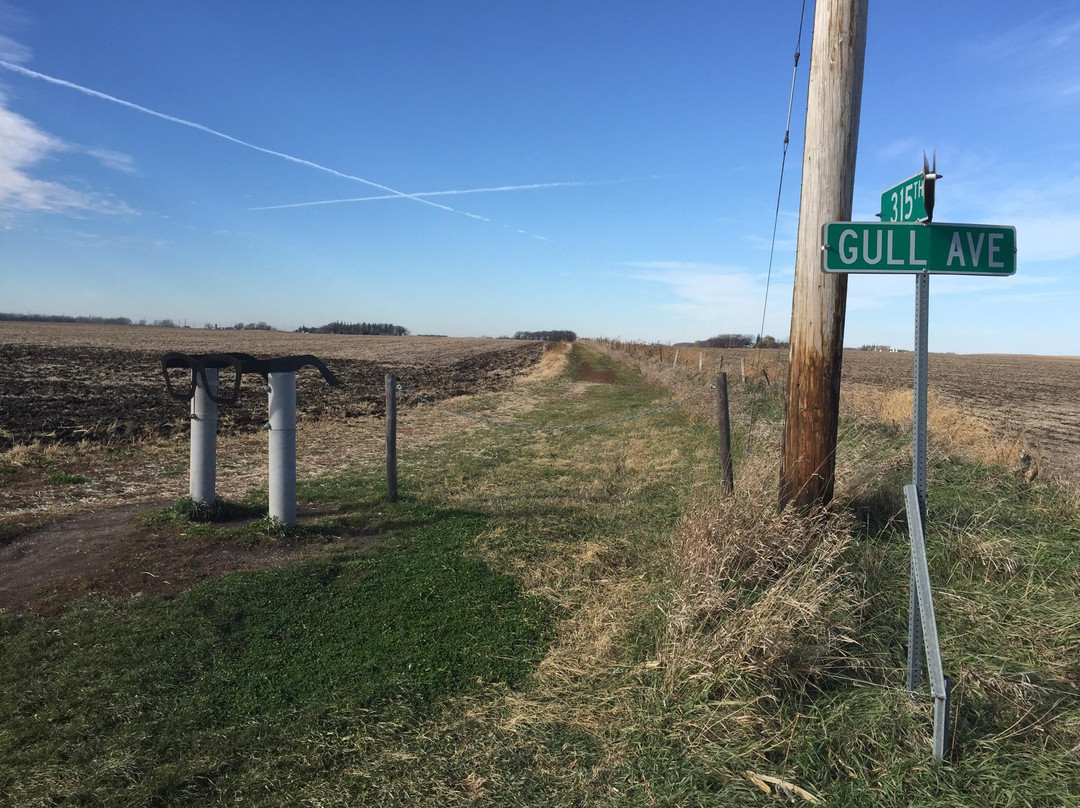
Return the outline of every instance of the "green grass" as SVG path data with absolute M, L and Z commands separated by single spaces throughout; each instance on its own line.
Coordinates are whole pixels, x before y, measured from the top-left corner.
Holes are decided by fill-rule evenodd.
M 1071 502 L 1051 486 L 1026 483 L 1006 471 L 936 456 L 930 470 L 927 540 L 946 673 L 956 681 L 957 733 L 947 766 L 929 766 L 931 714 L 926 686 L 913 701 L 904 690 L 908 561 L 901 489 L 910 474 L 890 460 L 910 439 L 900 430 L 871 423 L 844 424 L 841 451 L 859 482 L 828 529 L 847 531 L 843 552 L 824 573 L 842 585 L 767 667 L 754 667 L 755 652 L 694 664 L 673 629 L 688 582 L 674 560 L 684 521 L 728 519 L 706 493 L 716 487 L 715 431 L 668 410 L 643 420 L 580 431 L 540 432 L 481 426 L 399 454 L 401 503 L 387 504 L 377 462 L 301 484 L 300 499 L 330 505 L 328 515 L 283 532 L 253 516 L 265 509 L 265 492 L 253 492 L 230 516 L 202 514 L 185 502 L 150 516 L 153 527 L 181 541 L 317 542 L 374 536 L 375 545 L 273 570 L 231 574 L 195 587 L 176 598 L 86 599 L 60 618 L 0 618 L 0 804 L 546 806 L 777 805 L 744 777 L 746 769 L 786 778 L 838 806 L 1080 806 L 1080 565 L 1080 521 Z M 623 366 L 578 345 L 564 377 L 530 388 L 537 405 L 508 419 L 533 424 L 591 423 L 639 413 L 671 399 Z M 750 623 L 783 599 L 781 583 L 805 561 L 796 555 L 788 564 L 755 558 L 773 571 L 710 584 L 731 590 L 733 606 L 695 618 L 697 639 Z M 775 525 L 775 474 L 766 472 L 768 490 L 741 489 L 747 515 L 763 508 L 765 531 Z M 755 418 L 776 424 L 782 412 L 773 390 L 731 391 L 755 396 Z M 575 383 L 583 361 L 617 376 L 614 385 Z M 845 635 L 818 646 L 814 631 L 834 614 L 843 617 Z M 766 455 L 771 439 L 755 439 L 754 451 L 735 470 L 741 482 Z M 490 416 L 507 396 L 490 393 L 461 405 Z M 719 534 L 747 526 L 719 520 Z
M 150 523 L 160 527 L 170 523 L 181 524 L 186 522 L 207 523 L 223 522 L 256 518 L 266 510 L 266 503 L 258 500 L 239 502 L 218 497 L 213 503 L 198 502 L 186 496 L 170 506 L 148 512 L 147 519 Z
M 55 485 L 78 485 L 89 482 L 89 478 L 83 475 L 60 472 L 51 475 L 48 479 L 49 482 Z
M 553 606 L 524 594 L 514 578 L 495 572 L 467 548 L 488 522 L 483 515 L 412 502 L 398 506 L 377 526 L 386 543 L 369 554 L 318 560 L 267 572 L 237 573 L 198 585 L 172 601 L 150 596 L 124 600 L 88 600 L 58 620 L 5 618 L 0 627 L 0 679 L 6 692 L 0 706 L 0 790 L 17 804 L 81 801 L 132 804 L 208 798 L 216 788 L 206 766 L 218 773 L 245 767 L 251 754 L 274 754 L 295 744 L 293 726 L 333 715 L 406 716 L 413 722 L 437 710 L 450 696 L 492 686 L 521 687 L 552 636 Z M 368 484 L 366 502 L 373 522 L 380 522 L 378 496 Z

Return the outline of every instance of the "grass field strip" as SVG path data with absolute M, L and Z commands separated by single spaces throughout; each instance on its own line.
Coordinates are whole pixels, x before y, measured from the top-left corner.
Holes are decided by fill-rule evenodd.
M 397 389 L 399 393 L 450 415 L 494 426 L 533 431 L 559 431 L 586 430 L 634 421 L 668 411 L 717 388 L 715 382 L 675 401 L 628 416 L 589 423 L 561 425 L 536 425 L 505 421 L 467 413 L 444 406 L 429 398 L 409 391 L 398 382 Z

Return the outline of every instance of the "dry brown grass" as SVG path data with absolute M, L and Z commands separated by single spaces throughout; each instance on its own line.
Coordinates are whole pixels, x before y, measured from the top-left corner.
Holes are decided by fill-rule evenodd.
M 927 422 L 929 434 L 937 450 L 956 454 L 973 461 L 1013 468 L 1017 466 L 1021 452 L 1029 453 L 1038 464 L 1038 452 L 1026 439 L 1022 431 L 1008 436 L 993 429 L 984 421 L 945 399 L 935 391 L 928 391 Z M 911 390 L 884 391 L 875 387 L 850 383 L 841 390 L 842 407 L 853 413 L 911 430 L 913 413 L 913 394 Z
M 763 454 L 740 466 L 741 485 L 733 497 L 708 496 L 691 506 L 673 546 L 676 595 L 670 616 L 665 654 L 669 685 L 674 689 L 713 687 L 712 698 L 734 698 L 755 689 L 764 696 L 771 688 L 798 690 L 841 662 L 853 645 L 851 622 L 860 605 L 843 556 L 850 543 L 850 526 L 844 518 L 822 512 L 801 518 L 790 511 L 778 513 L 773 498 L 761 493 L 775 488 L 775 460 Z
M 527 373 L 521 378 L 520 382 L 530 384 L 554 380 L 560 376 L 565 370 L 571 347 L 571 343 L 565 342 L 557 342 L 547 346 L 539 362 Z

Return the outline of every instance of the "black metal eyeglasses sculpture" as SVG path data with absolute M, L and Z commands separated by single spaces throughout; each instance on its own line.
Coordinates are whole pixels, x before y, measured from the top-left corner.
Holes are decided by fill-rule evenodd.
M 259 359 L 245 353 L 231 353 L 190 355 L 179 352 L 168 352 L 162 356 L 162 371 L 169 395 L 179 400 L 191 402 L 190 497 L 197 502 L 211 505 L 216 499 L 216 436 L 219 405 L 232 405 L 238 402 L 242 374 L 255 373 L 264 378 L 269 396 L 269 418 L 266 426 L 269 431 L 269 515 L 286 525 L 296 525 L 296 371 L 304 367 L 315 367 L 331 386 L 338 387 L 343 383 L 316 356 L 304 355 Z M 168 371 L 188 367 L 192 373 L 187 386 L 176 386 Z M 220 395 L 220 371 L 226 371 L 232 377 L 228 395 Z

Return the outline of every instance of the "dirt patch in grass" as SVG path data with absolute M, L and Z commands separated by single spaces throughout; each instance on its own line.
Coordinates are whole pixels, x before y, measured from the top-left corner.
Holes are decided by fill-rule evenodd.
M 144 515 L 152 506 L 130 505 L 117 508 L 93 511 L 25 533 L 0 546 L 0 611 L 57 613 L 79 597 L 90 593 L 129 596 L 145 593 L 174 595 L 201 581 L 233 571 L 267 569 L 337 551 L 360 549 L 373 543 L 375 537 L 361 533 L 318 542 L 272 537 L 260 542 L 236 538 L 218 539 L 158 530 L 148 525 Z M 325 505 L 299 506 L 298 518 L 301 525 L 332 514 L 335 510 Z M 251 519 L 222 523 L 223 528 L 238 528 Z
M 614 384 L 616 381 L 616 375 L 613 369 L 598 369 L 588 362 L 584 361 L 580 364 L 578 371 L 578 381 L 608 384 Z

